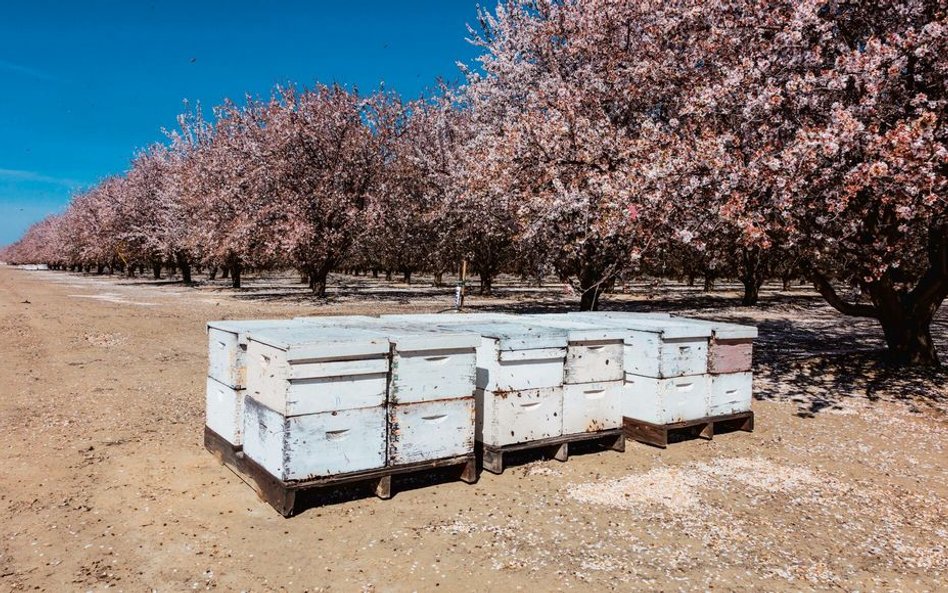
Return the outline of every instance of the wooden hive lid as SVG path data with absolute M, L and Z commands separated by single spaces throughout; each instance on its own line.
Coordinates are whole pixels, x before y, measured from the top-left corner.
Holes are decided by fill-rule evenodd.
M 270 328 L 249 332 L 249 340 L 270 346 L 286 352 L 287 361 L 312 360 L 334 360 L 373 357 L 380 354 L 387 354 L 390 350 L 390 343 L 384 333 L 365 329 L 333 325 L 300 323 L 294 326 L 274 329 Z

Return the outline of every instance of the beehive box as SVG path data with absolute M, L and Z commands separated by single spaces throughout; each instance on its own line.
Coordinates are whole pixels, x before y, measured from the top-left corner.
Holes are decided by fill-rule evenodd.
M 280 481 L 289 482 L 383 468 L 386 463 L 387 418 L 385 405 L 368 408 L 341 409 L 336 411 L 287 417 L 258 402 L 252 395 L 245 399 L 244 430 L 244 455 Z
M 751 411 L 753 388 L 753 374 L 749 372 L 741 372 L 739 373 L 715 374 L 710 376 L 709 416 L 713 417 Z
M 207 324 L 208 346 L 208 376 L 219 383 L 238 390 L 246 387 L 246 354 L 248 333 L 255 330 L 278 329 L 289 327 L 297 323 L 292 320 L 245 320 L 243 321 L 212 321 Z
M 428 316 L 383 316 L 382 319 L 413 323 L 430 331 L 461 330 L 477 334 L 481 337 L 476 353 L 476 439 L 486 445 L 497 446 L 533 441 L 562 435 L 563 383 L 568 336 L 564 330 L 541 327 L 534 324 L 511 323 L 504 315 L 473 316 L 463 315 Z
M 349 473 L 384 467 L 386 463 L 387 441 L 386 381 L 388 373 L 390 344 L 383 334 L 367 330 L 303 324 L 289 328 L 251 332 L 247 352 L 249 393 L 245 403 L 244 454 L 277 478 L 286 481 Z
M 693 319 L 688 319 L 689 322 L 706 325 L 712 330 L 708 356 L 708 371 L 713 374 L 742 373 L 752 371 L 752 363 L 753 341 L 758 335 L 757 327 L 735 324 Z
M 497 391 L 478 389 L 475 397 L 476 409 L 476 439 L 486 445 L 497 447 L 546 439 L 561 436 L 563 432 L 563 386 L 523 389 L 511 391 Z
M 274 329 L 290 326 L 296 323 L 290 320 L 251 320 L 247 321 L 212 321 L 207 324 L 208 346 L 208 379 L 206 385 L 206 426 L 239 450 L 242 445 L 244 400 L 246 393 L 246 353 L 248 333 L 253 330 Z
M 622 413 L 624 417 L 656 424 L 665 424 L 702 419 L 709 416 L 710 406 L 710 379 L 708 375 L 695 375 L 664 379 L 627 374 L 623 388 Z
M 389 431 L 388 438 L 388 465 L 399 465 L 468 454 L 474 452 L 474 404 L 476 348 L 480 341 L 480 335 L 453 329 L 444 329 L 436 333 L 416 328 L 405 322 L 372 318 L 347 319 L 321 318 L 299 318 L 304 322 L 320 325 L 341 323 L 343 327 L 367 328 L 385 335 L 391 345 L 391 360 L 387 389 Z
M 708 345 L 712 333 L 711 328 L 704 324 L 693 323 L 684 318 L 650 318 L 632 314 L 610 313 L 599 313 L 571 314 L 572 317 L 594 323 L 611 324 L 625 329 L 629 332 L 625 342 L 624 369 L 627 374 L 659 378 L 668 378 L 707 373 Z
M 563 434 L 568 435 L 573 434 L 598 432 L 604 430 L 622 428 L 622 419 L 623 381 L 563 384 Z

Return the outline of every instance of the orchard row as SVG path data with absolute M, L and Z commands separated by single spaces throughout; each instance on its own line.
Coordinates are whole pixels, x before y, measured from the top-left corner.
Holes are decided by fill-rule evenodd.
M 538 275 L 553 271 L 577 286 L 583 308 L 595 308 L 602 289 L 617 279 L 641 273 L 740 278 L 750 305 L 765 277 L 803 273 L 842 313 L 879 318 L 892 353 L 903 362 L 936 363 L 929 325 L 948 292 L 948 221 L 946 217 L 948 28 L 944 1 L 894 0 L 855 3 L 832 0 L 723 1 L 523 0 L 482 12 L 472 39 L 483 51 L 478 65 L 463 69 L 464 83 L 410 103 L 383 92 L 365 96 L 336 86 L 276 89 L 270 98 L 223 104 L 206 120 L 198 109 L 189 110 L 169 139 L 138 154 L 129 169 L 76 196 L 66 211 L 35 226 L 1 257 L 60 266 L 121 265 L 224 266 L 237 275 L 245 267 L 298 269 L 320 297 L 325 294 L 327 273 L 338 268 L 441 272 L 466 259 L 489 291 L 491 278 L 502 270 Z M 856 296 L 845 300 L 840 287 L 856 288 Z

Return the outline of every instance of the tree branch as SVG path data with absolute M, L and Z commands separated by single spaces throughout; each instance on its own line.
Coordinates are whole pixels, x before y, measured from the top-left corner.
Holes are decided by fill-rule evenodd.
M 806 272 L 816 289 L 830 305 L 845 315 L 857 317 L 861 317 L 878 318 L 878 312 L 873 305 L 846 302 L 839 296 L 828 279 L 821 273 L 809 266 Z

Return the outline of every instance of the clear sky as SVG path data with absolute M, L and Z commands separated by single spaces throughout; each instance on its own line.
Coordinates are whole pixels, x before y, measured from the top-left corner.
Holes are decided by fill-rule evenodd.
M 276 83 L 337 82 L 369 91 L 383 84 L 409 98 L 431 87 L 438 76 L 453 81 L 459 78 L 456 61 L 473 62 L 478 50 L 466 42 L 466 24 L 476 24 L 476 0 L 388 0 L 284 2 L 118 1 L 4 2 L 0 8 L 0 245 L 15 241 L 29 224 L 64 208 L 72 192 L 126 168 L 134 151 L 163 138 L 162 128 L 172 128 L 185 100 L 199 101 L 208 109 L 226 98 L 241 99 L 246 93 L 265 97 Z

